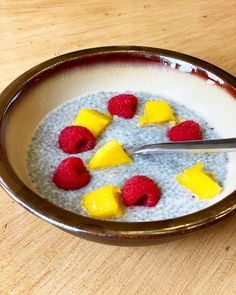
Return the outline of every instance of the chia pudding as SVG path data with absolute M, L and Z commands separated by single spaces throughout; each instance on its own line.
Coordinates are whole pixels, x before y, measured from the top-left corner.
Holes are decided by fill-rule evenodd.
M 79 97 L 65 103 L 48 114 L 37 127 L 30 143 L 27 155 L 27 166 L 30 179 L 34 188 L 42 197 L 59 206 L 72 212 L 87 216 L 86 212 L 81 205 L 81 199 L 87 193 L 112 183 L 115 187 L 121 187 L 131 177 L 135 175 L 144 175 L 149 177 L 157 183 L 161 190 L 161 199 L 156 206 L 150 208 L 138 206 L 127 207 L 124 215 L 114 219 L 118 221 L 128 221 L 132 222 L 170 219 L 196 212 L 209 206 L 209 201 L 202 201 L 178 183 L 175 176 L 184 170 L 200 161 L 204 163 L 205 171 L 213 172 L 218 183 L 224 187 L 224 181 L 226 177 L 228 157 L 225 153 L 208 154 L 198 153 L 141 155 L 134 155 L 132 164 L 90 171 L 91 179 L 88 185 L 79 190 L 69 191 L 58 189 L 52 181 L 53 174 L 61 161 L 70 156 L 62 151 L 58 145 L 58 136 L 64 127 L 72 125 L 76 116 L 81 108 L 90 108 L 102 113 L 107 113 L 107 101 L 119 92 L 99 92 Z M 196 121 L 201 125 L 204 139 L 220 138 L 213 127 L 185 106 L 174 102 L 165 97 L 144 92 L 133 92 L 127 91 L 121 93 L 132 93 L 138 97 L 138 109 L 134 118 L 127 120 L 114 115 L 111 125 L 106 128 L 98 139 L 94 149 L 74 156 L 81 158 L 86 165 L 98 149 L 110 140 L 117 139 L 129 155 L 134 148 L 142 145 L 169 141 L 165 133 L 172 126 L 168 124 L 154 126 L 150 124 L 140 128 L 138 121 L 143 112 L 145 104 L 148 100 L 163 100 L 169 103 L 175 114 L 179 118 Z

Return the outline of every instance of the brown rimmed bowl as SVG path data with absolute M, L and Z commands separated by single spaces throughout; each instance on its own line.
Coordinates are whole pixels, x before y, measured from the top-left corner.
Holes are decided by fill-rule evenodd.
M 229 166 L 224 193 L 205 209 L 192 214 L 168 220 L 145 222 L 122 222 L 98 220 L 75 214 L 51 203 L 36 193 L 28 180 L 25 162 L 27 148 L 33 133 L 36 127 L 46 114 L 64 102 L 78 96 L 91 92 L 107 90 L 122 90 L 127 89 L 161 93 L 166 96 L 174 96 L 177 100 L 199 113 L 210 122 L 223 137 L 236 137 L 236 79 L 229 74 L 213 65 L 199 59 L 176 52 L 154 48 L 130 46 L 96 48 L 78 51 L 59 56 L 42 63 L 31 69 L 12 82 L 0 95 L 0 159 L 0 182 L 2 187 L 15 201 L 40 218 L 70 233 L 83 238 L 101 243 L 132 246 L 154 244 L 176 238 L 206 227 L 223 219 L 236 211 L 236 157 L 233 153 L 229 155 Z

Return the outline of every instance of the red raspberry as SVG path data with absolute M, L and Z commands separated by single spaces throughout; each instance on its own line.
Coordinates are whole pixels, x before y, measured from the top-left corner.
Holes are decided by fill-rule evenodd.
M 124 118 L 129 119 L 134 117 L 137 107 L 138 102 L 137 97 L 131 94 L 122 94 L 114 96 L 108 101 L 108 108 L 109 112 L 113 115 L 117 115 Z
M 66 190 L 74 190 L 78 189 L 87 185 L 91 178 L 82 161 L 80 158 L 72 157 L 70 157 L 65 159 L 59 164 L 53 176 L 53 181 L 58 188 Z
M 187 120 L 189 121 L 185 121 L 175 126 L 168 130 L 167 135 L 171 141 L 182 141 L 201 140 L 202 138 L 202 134 L 200 125 L 196 122 L 192 120 Z
M 148 207 L 152 207 L 156 205 L 160 199 L 160 191 L 158 187 L 155 182 L 151 179 L 145 176 L 139 175 L 135 176 L 134 176 L 127 181 L 124 186 L 123 191 L 123 197 L 124 201 L 127 206 L 138 205 L 146 206 Z
M 68 126 L 63 129 L 60 134 L 58 138 L 58 142 L 61 149 L 66 153 L 72 154 L 84 152 L 93 149 L 96 143 L 96 139 L 92 133 L 86 127 L 78 126 Z

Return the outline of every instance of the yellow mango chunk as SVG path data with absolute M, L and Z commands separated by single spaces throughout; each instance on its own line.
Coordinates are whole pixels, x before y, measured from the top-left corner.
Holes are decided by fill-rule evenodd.
M 201 199 L 210 199 L 214 197 L 218 194 L 219 194 L 222 189 L 216 181 L 212 178 L 212 174 L 208 172 L 204 172 L 203 169 L 204 167 L 202 162 L 199 162 L 194 166 L 187 169 L 182 173 L 178 174 L 176 177 L 179 182 L 185 187 L 190 190 L 195 194 Z
M 172 121 L 176 121 L 177 119 L 174 115 L 173 111 L 167 102 L 161 101 L 149 101 L 145 103 L 144 116 L 141 116 L 139 120 L 139 124 L 142 126 L 148 124 L 161 124 L 166 123 Z
M 124 150 L 122 146 L 120 144 L 116 139 L 113 139 L 100 148 L 94 155 L 92 159 L 90 161 L 88 165 L 89 170 L 90 169 L 94 169 L 123 165 L 132 162 L 132 160 Z
M 76 118 L 73 124 L 73 125 L 77 125 L 82 126 L 87 128 L 92 132 L 95 137 L 99 136 L 102 131 L 110 124 L 112 120 L 112 116 L 109 114 L 102 114 L 94 110 L 90 109 L 81 109 Z
M 90 216 L 97 218 L 104 218 L 115 217 L 120 216 L 124 214 L 124 207 L 122 203 L 121 193 L 120 189 L 116 188 L 111 184 L 110 185 L 102 187 L 98 189 L 87 194 L 83 197 L 81 202 L 84 207 Z

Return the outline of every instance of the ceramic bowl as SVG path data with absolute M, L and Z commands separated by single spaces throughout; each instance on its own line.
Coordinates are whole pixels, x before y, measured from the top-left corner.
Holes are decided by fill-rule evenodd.
M 35 129 L 46 114 L 61 104 L 75 97 L 98 91 L 121 91 L 126 89 L 159 93 L 167 97 L 174 97 L 176 101 L 185 105 L 200 115 L 213 125 L 221 137 L 236 137 L 236 79 L 232 76 L 219 68 L 199 59 L 179 53 L 162 49 L 132 46 L 126 47 L 120 46 L 89 49 L 70 53 L 51 59 L 36 66 L 19 77 L 6 88 L 0 96 L 0 141 L 0 181 L 3 188 L 15 201 L 34 214 L 46 221 L 74 235 L 90 240 L 103 243 L 121 245 L 140 245 L 153 244 L 173 239 L 206 227 L 234 213 L 236 209 L 236 157 L 234 153 L 229 154 L 229 165 L 223 194 L 205 209 L 192 214 L 167 220 L 146 222 L 122 222 L 98 220 L 73 213 L 51 203 L 36 193 L 28 179 L 25 159 L 28 145 Z

